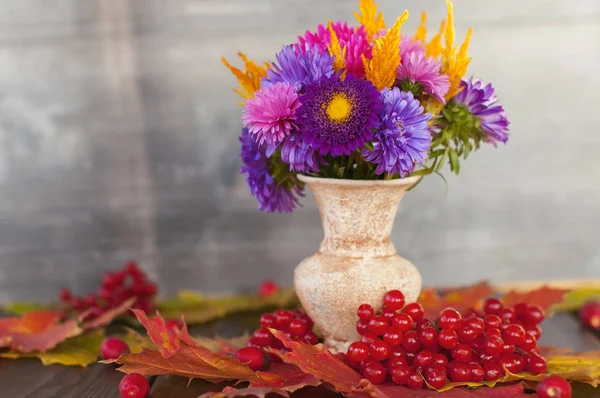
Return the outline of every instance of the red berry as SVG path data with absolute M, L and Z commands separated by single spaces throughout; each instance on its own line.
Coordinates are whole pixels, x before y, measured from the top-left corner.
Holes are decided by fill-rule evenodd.
M 459 312 L 452 308 L 447 308 L 440 313 L 437 320 L 437 324 L 439 328 L 444 329 L 455 330 L 460 326 L 461 316 Z
M 384 306 L 389 309 L 394 310 L 399 310 L 403 308 L 405 303 L 405 296 L 401 291 L 397 290 L 391 290 L 386 293 L 384 297 Z
M 526 324 L 525 329 L 526 333 L 528 333 L 533 336 L 536 340 L 537 341 L 541 338 L 542 334 L 542 330 L 540 326 L 538 325 L 531 326 L 527 325 Z
M 73 297 L 71 292 L 70 290 L 65 288 L 61 290 L 59 295 L 60 301 L 65 303 L 70 301 L 72 298 Z
M 372 306 L 368 304 L 363 304 L 358 307 L 357 312 L 359 319 L 364 320 L 370 320 L 374 315 L 374 310 Z
M 415 329 L 418 333 L 419 332 L 425 328 L 428 327 L 433 326 L 433 322 L 429 319 L 424 318 L 417 321 L 415 323 Z
M 147 296 L 154 296 L 157 292 L 158 289 L 156 284 L 152 282 L 149 282 L 144 285 L 143 294 Z
M 459 343 L 456 347 L 451 350 L 451 354 L 453 359 L 457 362 L 462 363 L 469 363 L 471 360 L 472 356 L 472 352 L 471 348 L 467 345 L 463 343 Z
M 394 327 L 390 327 L 382 336 L 383 340 L 391 346 L 398 346 L 402 343 L 403 339 L 403 334 L 398 329 Z
M 408 353 L 409 352 L 416 353 L 421 347 L 421 343 L 419 335 L 416 331 L 412 330 L 405 333 L 402 345 Z
M 294 316 L 290 311 L 286 310 L 278 310 L 274 312 L 274 313 L 276 321 L 276 325 L 280 330 L 287 329 L 290 323 L 294 318 Z
M 514 374 L 521 372 L 524 368 L 525 366 L 525 362 L 523 356 L 519 354 L 515 353 L 513 356 L 514 367 L 513 370 L 508 369 Z
M 539 383 L 536 391 L 539 398 L 572 398 L 572 390 L 571 386 L 568 381 L 559 376 L 554 375 L 550 375 L 542 379 Z
M 378 340 L 378 336 L 374 335 L 375 334 L 368 332 L 370 333 L 365 333 L 365 334 L 361 336 L 361 342 L 366 342 L 364 343 L 370 344 L 374 341 Z
M 525 324 L 532 325 L 536 325 L 542 322 L 545 316 L 544 310 L 538 306 L 531 306 L 526 309 L 524 313 L 520 318 Z
M 468 364 L 458 363 L 453 363 L 449 368 L 449 375 L 451 380 L 455 382 L 466 382 L 470 381 L 471 377 L 471 373 L 470 368 Z
M 388 329 L 389 328 L 389 324 L 386 318 L 381 315 L 375 315 L 369 322 L 369 331 L 374 334 L 378 336 L 380 336 L 384 334 Z
M 485 314 L 497 314 L 498 311 L 503 308 L 501 301 L 495 298 L 489 298 L 485 301 L 484 306 L 484 310 Z
M 318 344 L 319 342 L 318 336 L 312 331 L 309 330 L 309 331 L 305 333 L 304 337 L 301 339 L 305 342 L 309 344 L 314 345 Z
M 77 297 L 73 297 L 71 300 L 71 306 L 73 309 L 74 310 L 78 312 L 81 311 L 86 307 L 85 304 L 82 299 Z
M 297 315 L 297 319 L 301 319 L 302 320 L 306 323 L 308 330 L 312 330 L 314 325 L 313 321 L 312 320 L 308 315 L 304 313 L 299 313 L 301 314 Z
M 410 374 L 410 370 L 407 364 L 397 364 L 389 368 L 389 373 L 395 385 L 406 385 Z
M 289 324 L 288 328 L 289 332 L 293 335 L 302 335 L 306 333 L 308 329 L 307 326 L 306 321 L 305 321 L 301 319 L 293 319 Z
M 512 354 L 514 351 L 514 345 L 506 344 L 506 343 L 503 345 L 502 354 Z
M 502 337 L 502 332 L 497 328 L 488 328 L 490 329 L 486 329 L 484 333 L 488 338 L 492 336 Z
M 535 354 L 531 355 L 531 356 L 527 362 L 527 367 L 530 372 L 537 375 L 546 372 L 547 368 L 547 362 L 541 357 Z
M 524 343 L 526 334 L 525 330 L 521 325 L 511 324 L 503 331 L 502 336 L 503 340 L 506 344 L 515 345 L 519 345 Z
M 413 320 L 410 315 L 403 313 L 399 313 L 401 314 L 396 314 L 392 319 L 391 324 L 395 327 L 400 331 L 404 333 L 410 330 L 412 330 L 413 326 Z
M 530 352 L 532 350 L 536 348 L 537 344 L 536 340 L 531 334 L 527 333 L 526 332 L 525 337 L 523 343 L 518 346 L 518 348 L 526 352 Z
M 408 378 L 407 383 L 408 388 L 413 389 L 419 389 L 423 387 L 424 381 L 421 375 L 417 372 L 414 371 L 410 373 Z
M 457 330 L 458 337 L 460 342 L 467 343 L 473 342 L 478 336 L 477 332 L 469 325 L 467 324 L 463 324 L 463 326 L 459 327 Z
M 129 349 L 126 343 L 120 339 L 115 337 L 106 337 L 102 342 L 100 346 L 101 355 L 104 360 L 114 359 L 118 359 L 121 355 L 125 353 L 129 353 Z
M 440 389 L 446 385 L 448 381 L 447 376 L 445 369 L 436 367 L 431 369 L 427 372 L 426 376 L 426 380 L 429 385 L 435 389 Z
M 93 307 L 97 306 L 98 302 L 97 300 L 97 296 L 93 294 L 89 294 L 84 297 L 84 303 L 89 307 Z
M 519 320 L 522 317 L 528 307 L 526 303 L 522 302 L 515 304 L 513 308 L 516 316 Z
M 485 325 L 483 319 L 479 317 L 471 317 L 464 320 L 464 325 L 467 325 L 471 327 L 475 332 L 478 337 L 484 331 L 485 327 Z
M 371 321 L 367 320 L 359 319 L 358 323 L 357 321 L 357 326 L 356 328 L 357 332 L 361 335 L 366 335 L 364 334 L 370 333 L 369 322 Z
M 433 362 L 433 358 L 434 354 L 431 351 L 427 350 L 423 350 L 416 354 L 412 366 L 417 369 L 422 368 L 420 369 L 425 369 L 430 366 Z
M 392 320 L 396 314 L 396 311 L 385 307 L 382 310 L 381 315 L 386 319 L 388 323 L 391 323 Z
M 384 382 L 386 377 L 386 371 L 384 367 L 379 362 L 373 361 L 367 361 L 362 367 L 362 375 L 373 384 L 380 384 Z
M 446 349 L 453 349 L 458 343 L 458 336 L 456 332 L 452 330 L 445 329 L 440 331 L 438 337 L 438 342 L 440 346 Z
M 410 352 L 406 351 L 405 353 L 405 357 L 404 357 L 406 361 L 409 365 L 412 365 L 416 354 L 415 352 Z
M 87 314 L 84 318 L 85 321 L 89 321 L 95 319 L 104 313 L 104 312 L 101 308 L 97 307 L 93 307 L 89 309 Z
M 497 363 L 493 362 L 489 362 L 484 365 L 485 372 L 485 380 L 490 381 L 496 380 L 503 376 L 505 372 L 501 365 Z
M 423 345 L 427 347 L 432 347 L 436 345 L 438 341 L 438 337 L 439 333 L 438 332 L 434 327 L 430 326 L 429 326 L 422 329 L 419 334 L 420 340 Z
M 445 368 L 446 367 L 448 363 L 448 359 L 445 355 L 440 353 L 437 353 L 433 355 L 432 362 L 432 366 L 441 366 Z
M 471 372 L 471 377 L 470 381 L 475 382 L 480 382 L 484 380 L 486 373 L 482 367 L 479 364 L 471 362 L 473 363 L 468 364 L 470 372 Z
M 579 318 L 582 324 L 594 330 L 600 330 L 600 302 L 596 301 L 587 301 L 581 308 L 579 312 Z
M 403 307 L 402 312 L 410 316 L 414 322 L 415 322 L 423 318 L 424 311 L 422 306 L 418 303 L 412 303 L 405 305 L 404 308 Z
M 377 361 L 382 361 L 388 359 L 390 355 L 391 349 L 388 343 L 384 341 L 380 340 L 374 340 L 369 346 L 369 351 L 372 358 Z
M 269 357 L 262 349 L 255 347 L 245 347 L 237 350 L 233 355 L 241 362 L 248 365 L 252 370 L 264 370 L 268 365 L 269 361 Z
M 264 298 L 269 297 L 276 293 L 279 288 L 278 284 L 272 280 L 266 280 L 260 283 L 258 290 L 258 294 L 259 296 Z
M 347 352 L 347 355 L 350 360 L 354 362 L 360 362 L 366 360 L 369 356 L 369 345 L 363 342 L 354 342 L 349 345 Z
M 120 393 L 123 398 L 144 398 L 148 396 L 150 391 L 150 387 L 148 382 L 146 378 L 140 374 L 136 373 L 132 373 L 124 376 L 119 385 L 119 389 Z
M 498 316 L 492 314 L 484 316 L 484 321 L 485 329 L 496 328 L 500 328 L 502 321 Z
M 261 347 L 267 347 L 271 345 L 273 341 L 274 337 L 268 329 L 264 327 L 260 327 L 260 328 L 256 330 L 253 334 L 253 339 L 255 343 L 256 344 Z
M 404 360 L 406 356 L 406 352 L 404 348 L 400 346 L 392 346 L 390 354 L 390 362 L 395 359 L 400 359 Z
M 276 327 L 276 317 L 272 314 L 266 313 L 268 314 L 263 314 L 260 318 L 260 325 L 268 328 L 272 328 Z
M 512 309 L 508 308 L 502 308 L 496 313 L 497 317 L 498 315 L 504 323 L 512 323 L 517 320 L 516 319 L 516 315 L 514 311 Z
M 491 336 L 486 339 L 484 346 L 486 355 L 495 356 L 502 354 L 504 342 L 500 337 L 496 336 Z
M 126 262 L 124 269 L 125 273 L 133 276 L 134 275 L 140 275 L 142 274 L 140 270 L 139 269 L 138 265 L 135 261 L 131 261 L 127 263 Z

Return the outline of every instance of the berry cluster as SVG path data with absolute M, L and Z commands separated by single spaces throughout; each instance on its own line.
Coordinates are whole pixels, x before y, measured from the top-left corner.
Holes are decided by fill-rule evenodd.
M 505 369 L 513 373 L 529 371 L 535 374 L 545 373 L 547 366 L 546 361 L 537 353 L 537 340 L 541 334 L 539 324 L 544 318 L 544 312 L 538 307 L 530 307 L 521 302 L 513 308 L 504 308 L 499 300 L 491 298 L 485 302 L 483 315 L 472 309 L 463 317 L 456 309 L 448 308 L 440 312 L 436 320 L 424 318 L 423 307 L 417 303 L 405 304 L 404 295 L 399 290 L 392 290 L 385 294 L 383 308 L 380 314 L 376 314 L 372 306 L 363 303 L 357 310 L 358 319 L 357 330 L 362 340 L 350 344 L 346 354 L 348 364 L 360 372 L 367 379 L 375 384 L 383 383 L 387 378 L 397 385 L 405 385 L 412 389 L 422 388 L 426 382 L 431 388 L 440 389 L 450 380 L 456 382 L 475 382 L 496 380 L 505 375 Z
M 84 297 L 78 297 L 73 295 L 69 289 L 63 289 L 60 293 L 60 299 L 63 304 L 66 311 L 78 313 L 87 313 L 85 320 L 91 320 L 97 317 L 109 309 L 117 307 L 130 298 L 135 297 L 136 300 L 132 307 L 147 312 L 152 312 L 154 308 L 153 298 L 157 291 L 157 285 L 147 279 L 145 275 L 135 262 L 130 262 L 125 264 L 122 270 L 114 272 L 108 272 L 103 275 L 102 284 L 99 290 L 96 294 L 89 294 Z

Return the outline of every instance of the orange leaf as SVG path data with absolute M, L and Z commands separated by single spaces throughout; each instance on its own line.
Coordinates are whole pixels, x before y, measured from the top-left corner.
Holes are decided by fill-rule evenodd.
M 282 332 L 274 329 L 270 329 L 274 336 L 280 340 L 286 348 L 291 350 L 283 353 L 277 350 L 271 350 L 269 351 L 278 356 L 285 362 L 296 366 L 305 373 L 312 375 L 333 387 L 337 392 L 344 393 L 365 393 L 372 397 L 384 397 L 384 395 L 372 384 L 336 357 L 322 344 L 312 345 L 300 342 L 291 341 L 284 338 Z
M 285 363 L 272 363 L 268 370 L 269 371 L 260 371 L 256 372 L 256 378 L 250 382 L 250 387 L 267 387 L 284 389 L 285 391 L 292 392 L 297 390 L 306 386 L 316 386 L 322 383 L 320 381 L 315 375 L 305 373 L 297 367 L 293 365 Z
M 121 305 L 112 309 L 106 311 L 96 318 L 90 321 L 83 323 L 82 327 L 87 330 L 104 326 L 108 325 L 117 317 L 127 312 L 131 306 L 135 303 L 136 299 L 137 298 L 133 297 L 123 302 Z
M 564 295 L 570 291 L 568 290 L 551 288 L 545 285 L 537 289 L 525 292 L 519 292 L 512 290 L 505 295 L 502 300 L 503 300 L 505 306 L 513 306 L 521 301 L 531 306 L 536 305 L 540 306 L 545 310 L 549 308 L 553 305 L 562 302 Z
M 260 398 L 265 398 L 269 394 L 277 394 L 285 397 L 289 397 L 289 395 L 285 390 L 277 388 L 267 387 L 251 387 L 238 389 L 228 386 L 223 389 L 223 392 L 211 392 L 205 393 L 198 398 L 223 398 L 246 397 L 252 396 Z
M 180 349 L 181 344 L 181 340 L 192 346 L 196 345 L 192 338 L 189 336 L 185 322 L 182 330 L 174 330 L 167 327 L 166 322 L 159 313 L 154 317 L 148 317 L 145 312 L 137 309 L 130 310 L 133 312 L 139 321 L 146 329 L 148 335 L 152 341 L 158 348 L 160 353 L 164 358 L 168 358 Z
M 426 289 L 422 291 L 418 301 L 424 307 L 425 317 L 435 319 L 440 311 L 448 307 L 452 307 L 460 312 L 464 312 L 472 307 L 476 307 L 479 302 L 494 292 L 490 285 L 484 281 L 471 286 L 447 290 L 440 296 L 435 289 Z
M 0 347 L 9 347 L 14 351 L 25 352 L 38 351 L 43 352 L 54 347 L 66 339 L 81 334 L 83 330 L 79 327 L 75 321 L 70 320 L 60 324 L 60 315 L 53 311 L 33 311 L 25 314 L 21 317 L 13 317 L 0 319 Z

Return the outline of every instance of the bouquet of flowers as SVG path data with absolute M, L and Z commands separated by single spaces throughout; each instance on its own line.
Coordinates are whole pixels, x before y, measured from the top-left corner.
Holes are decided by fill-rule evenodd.
M 408 17 L 406 10 L 389 29 L 373 0 L 360 0 L 357 28 L 345 22 L 330 22 L 298 37 L 298 42 L 284 46 L 272 62 L 259 65 L 239 52 L 246 70 L 233 67 L 223 58 L 224 63 L 238 79 L 242 89 L 235 90 L 243 99 L 243 127 L 241 137 L 243 168 L 251 192 L 258 200 L 260 209 L 266 211 L 292 212 L 304 188 L 296 173 L 328 178 L 375 180 L 438 173 L 447 162 L 452 172 L 459 173 L 459 158 L 465 158 L 483 142 L 495 145 L 508 140 L 508 122 L 503 107 L 498 104 L 492 85 L 465 76 L 470 59 L 467 55 L 471 29 L 460 46 L 455 41 L 452 3 L 447 0 L 448 14 L 435 35 L 427 41 L 426 14 L 422 14 L 421 23 L 414 35 L 402 35 L 399 30 Z

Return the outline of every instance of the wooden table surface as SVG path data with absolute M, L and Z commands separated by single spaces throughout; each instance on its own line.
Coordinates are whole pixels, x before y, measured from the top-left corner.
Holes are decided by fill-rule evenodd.
M 22 359 L 16 360 L 0 359 L 0 398 L 119 398 L 118 385 L 123 375 L 112 366 L 100 364 L 95 364 L 84 369 L 77 367 L 69 367 L 57 365 L 43 366 L 38 359 Z M 540 344 L 571 348 L 579 351 L 596 350 L 600 349 L 600 336 L 581 328 L 576 318 L 569 314 L 560 314 L 544 321 L 543 326 L 544 333 Z M 151 390 L 150 398 L 195 398 L 207 391 L 221 391 L 226 384 L 213 384 L 196 379 L 188 386 L 187 379 L 174 376 L 159 376 L 150 378 Z M 211 336 L 217 334 L 223 337 L 233 337 L 241 334 L 247 329 L 251 330 L 258 325 L 258 314 L 239 314 L 192 330 L 198 335 Z M 585 398 L 600 397 L 600 386 L 597 390 L 587 386 L 581 386 L 574 397 Z M 297 397 L 334 397 L 338 394 L 321 392 L 315 395 L 314 391 L 306 390 L 292 396 Z

